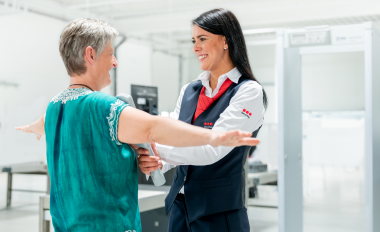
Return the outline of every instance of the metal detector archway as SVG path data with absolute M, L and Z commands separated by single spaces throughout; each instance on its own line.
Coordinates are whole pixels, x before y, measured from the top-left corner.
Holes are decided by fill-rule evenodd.
M 303 232 L 303 203 L 302 170 L 302 87 L 301 83 L 302 55 L 309 54 L 319 54 L 353 52 L 364 52 L 365 82 L 365 183 L 366 205 L 366 232 L 373 232 L 380 231 L 380 98 L 380 31 L 370 22 L 362 24 L 349 26 L 345 33 L 341 26 L 329 27 L 325 26 L 299 30 L 281 30 L 277 32 L 277 76 L 278 110 L 279 157 L 278 180 L 279 204 L 279 232 Z

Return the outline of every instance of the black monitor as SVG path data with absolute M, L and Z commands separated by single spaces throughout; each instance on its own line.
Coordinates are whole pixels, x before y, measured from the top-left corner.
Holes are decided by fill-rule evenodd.
M 131 95 L 134 100 L 136 107 L 137 108 L 146 112 L 153 115 L 158 115 L 158 92 L 157 87 L 149 86 L 131 85 Z

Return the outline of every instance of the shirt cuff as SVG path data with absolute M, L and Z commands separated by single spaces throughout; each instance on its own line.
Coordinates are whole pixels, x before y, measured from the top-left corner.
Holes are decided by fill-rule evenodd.
M 162 160 L 161 159 L 163 167 L 162 168 L 161 172 L 164 173 L 165 173 L 171 169 L 177 166 L 175 165 L 173 165 Z
M 170 146 L 168 146 L 156 143 L 156 149 L 162 161 L 163 161 L 168 164 L 175 165 L 173 166 L 179 165 L 183 165 L 183 163 L 177 162 L 174 161 L 170 159 L 172 150 L 176 147 Z

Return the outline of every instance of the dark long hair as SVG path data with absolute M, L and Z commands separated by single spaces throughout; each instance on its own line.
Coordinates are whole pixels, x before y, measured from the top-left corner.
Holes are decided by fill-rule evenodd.
M 205 30 L 213 34 L 225 36 L 228 47 L 230 57 L 232 61 L 235 66 L 240 72 L 244 78 L 250 79 L 259 83 L 257 79 L 254 76 L 252 72 L 247 53 L 246 45 L 242 30 L 239 22 L 235 15 L 230 11 L 222 8 L 218 8 L 204 13 L 192 21 L 192 25 L 196 25 Z M 267 108 L 267 96 L 265 91 L 263 88 L 263 99 L 264 107 Z

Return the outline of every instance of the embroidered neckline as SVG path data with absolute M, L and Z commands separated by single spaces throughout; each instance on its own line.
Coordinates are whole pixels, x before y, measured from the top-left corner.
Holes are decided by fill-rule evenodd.
M 79 88 L 75 88 L 67 89 L 56 95 L 50 102 L 56 103 L 60 101 L 63 103 L 61 104 L 66 104 L 68 100 L 69 101 L 77 100 L 80 96 L 84 96 L 93 93 L 93 91 L 86 88 L 81 87 Z

